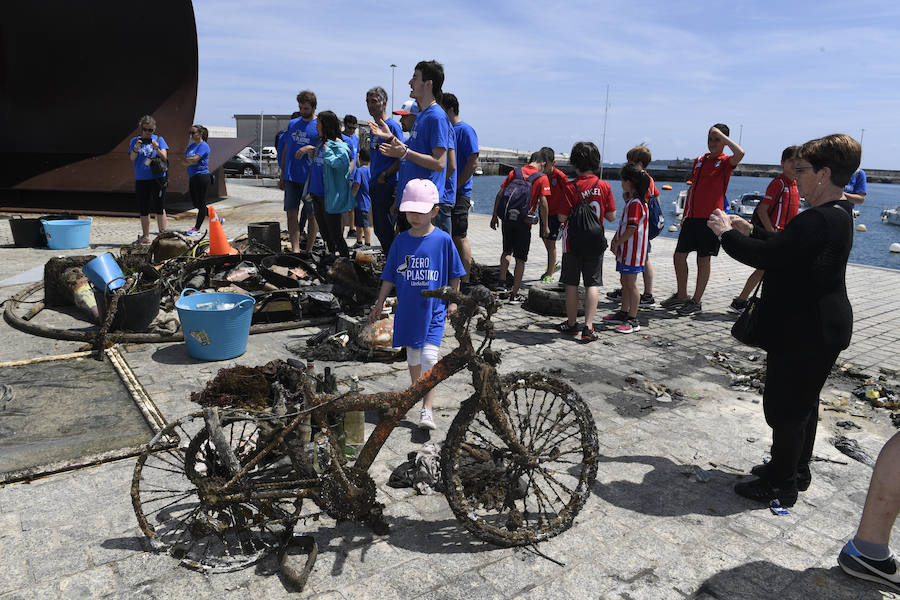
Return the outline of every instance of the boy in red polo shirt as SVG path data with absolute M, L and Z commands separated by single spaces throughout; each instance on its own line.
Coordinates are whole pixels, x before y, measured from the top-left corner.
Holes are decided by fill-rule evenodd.
M 682 219 L 682 225 L 673 259 L 677 283 L 677 292 L 659 304 L 662 308 L 677 309 L 678 314 L 684 316 L 699 313 L 702 309 L 701 300 L 710 275 L 710 258 L 718 254 L 720 245 L 718 239 L 707 226 L 706 222 L 714 210 L 722 207 L 732 170 L 744 157 L 745 151 L 728 136 L 730 129 L 722 123 L 710 127 L 708 134 L 708 153 L 695 159 L 691 176 L 692 184 L 688 194 Z M 689 253 L 697 251 L 697 277 L 693 298 L 687 295 L 688 270 L 687 257 Z M 733 154 L 729 156 L 723 153 L 725 146 L 729 147 Z
M 799 146 L 790 146 L 783 151 L 781 162 L 783 172 L 773 179 L 767 188 L 765 195 L 756 209 L 752 218 L 754 225 L 762 227 L 771 232 L 780 232 L 799 211 L 800 199 L 796 181 L 796 168 Z M 742 312 L 746 306 L 750 295 L 762 279 L 764 273 L 763 269 L 756 269 L 749 277 L 739 296 L 734 298 L 728 309 L 738 314 Z

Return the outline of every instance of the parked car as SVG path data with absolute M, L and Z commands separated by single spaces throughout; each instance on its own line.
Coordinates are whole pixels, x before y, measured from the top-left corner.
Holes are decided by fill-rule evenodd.
M 226 175 L 239 175 L 245 177 L 252 177 L 259 174 L 259 167 L 256 162 L 242 155 L 239 154 L 234 156 L 223 164 L 223 168 Z
M 249 146 L 242 149 L 238 154 L 245 157 L 249 158 L 252 160 L 258 160 L 259 156 L 256 150 Z
M 270 146 L 266 147 L 263 147 L 261 151 L 261 158 L 264 160 L 277 160 L 277 151 L 275 147 Z

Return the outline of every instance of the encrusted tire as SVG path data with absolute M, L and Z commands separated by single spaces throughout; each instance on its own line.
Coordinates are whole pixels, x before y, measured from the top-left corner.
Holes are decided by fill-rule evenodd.
M 543 315 L 566 316 L 566 298 L 564 285 L 556 283 L 536 283 L 531 285 L 528 292 L 527 305 L 528 309 Z M 584 288 L 579 286 L 579 302 L 578 315 L 584 315 Z
M 468 530 L 481 539 L 500 546 L 522 546 L 544 541 L 568 529 L 588 498 L 598 467 L 598 446 L 596 428 L 589 407 L 567 383 L 536 373 L 513 373 L 503 377 L 502 409 L 520 443 L 529 451 L 531 458 L 519 456 L 492 428 L 476 395 L 466 400 L 449 428 L 442 452 L 442 468 L 447 500 L 456 517 Z

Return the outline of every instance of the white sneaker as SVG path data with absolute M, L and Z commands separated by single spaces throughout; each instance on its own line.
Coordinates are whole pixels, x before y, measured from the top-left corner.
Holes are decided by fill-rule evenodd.
M 436 426 L 433 419 L 433 414 L 432 409 L 424 407 L 420 409 L 420 416 L 419 427 L 420 429 L 435 430 Z

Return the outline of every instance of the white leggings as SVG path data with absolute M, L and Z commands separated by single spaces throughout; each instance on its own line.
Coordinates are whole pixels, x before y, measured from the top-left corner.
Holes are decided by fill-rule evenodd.
M 432 368 L 438 359 L 439 346 L 433 344 L 425 343 L 423 348 L 419 349 L 415 349 L 407 346 L 407 362 L 410 367 L 421 365 L 423 374 Z

